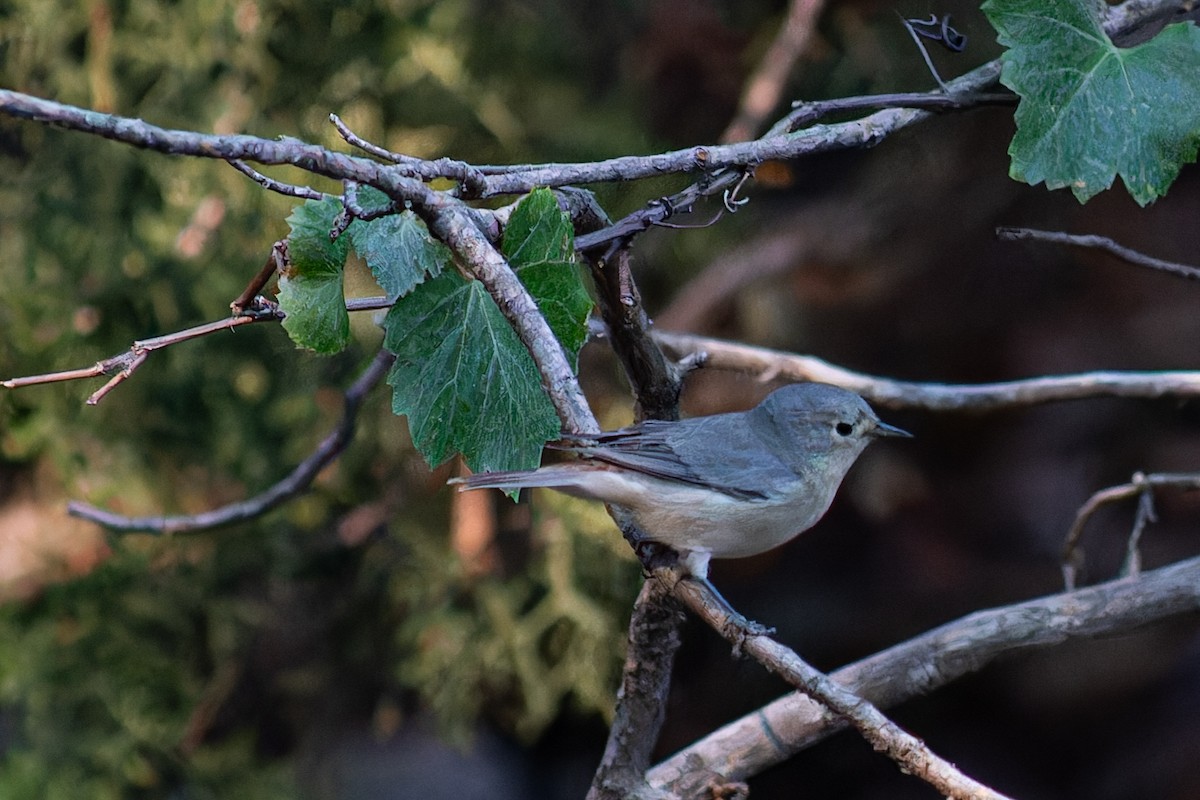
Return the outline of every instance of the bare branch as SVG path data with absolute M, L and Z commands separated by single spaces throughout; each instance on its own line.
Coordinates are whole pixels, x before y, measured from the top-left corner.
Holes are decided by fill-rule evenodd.
M 1153 489 L 1165 487 L 1186 490 L 1200 490 L 1200 473 L 1159 473 L 1145 474 L 1137 471 L 1131 478 L 1130 482 L 1101 490 L 1092 495 L 1079 509 L 1065 539 L 1061 560 L 1066 590 L 1075 590 L 1078 576 L 1083 573 L 1084 553 L 1080 545 L 1085 527 L 1097 510 L 1104 506 L 1133 498 L 1139 501 L 1131 534 L 1128 542 L 1126 562 L 1123 567 L 1121 577 L 1135 577 L 1140 571 L 1140 558 L 1137 550 L 1138 542 L 1146 524 L 1156 521 L 1153 505 Z
M 1107 237 L 1095 235 L 1079 235 L 1024 228 L 1000 227 L 996 229 L 997 238 L 1007 241 L 1027 240 L 1040 241 L 1105 251 L 1129 263 L 1161 271 L 1192 280 L 1200 280 L 1200 268 L 1193 266 L 1152 257 L 1121 245 Z
M 737 170 L 726 170 L 711 174 L 704 174 L 703 178 L 675 195 L 651 200 L 643 208 L 633 212 L 610 226 L 594 232 L 578 236 L 575 243 L 578 251 L 585 254 L 600 252 L 602 260 L 610 260 L 618 249 L 637 235 L 652 227 L 663 224 L 668 219 L 679 213 L 688 213 L 692 211 L 694 204 L 703 198 L 722 194 L 742 181 L 747 173 Z M 697 157 L 708 151 L 701 149 Z
M 851 371 L 816 358 L 704 337 L 655 331 L 654 338 L 675 358 L 704 354 L 706 367 L 755 373 L 764 381 L 779 378 L 796 381 L 815 381 L 834 384 L 858 393 L 874 403 L 893 408 L 918 408 L 934 411 L 987 412 L 1005 408 L 1068 400 L 1099 397 L 1156 398 L 1166 396 L 1200 397 L 1200 371 L 1155 371 L 1139 372 L 1103 371 L 982 384 L 948 384 L 898 381 Z
M 366 369 L 345 392 L 343 415 L 338 425 L 317 447 L 311 455 L 302 462 L 287 476 L 264 492 L 249 499 L 195 515 L 130 517 L 113 513 L 85 503 L 73 501 L 67 506 L 71 515 L 89 520 L 116 532 L 144 532 L 163 534 L 204 531 L 256 518 L 307 490 L 321 470 L 339 456 L 355 435 L 357 415 L 365 397 L 387 373 L 395 358 L 389 351 L 381 350 Z
M 341 199 L 345 210 L 354 219 L 368 221 L 397 213 L 401 209 L 394 201 L 384 206 L 372 209 L 363 208 L 360 204 L 358 198 L 358 184 L 347 179 L 344 183 L 344 191 Z
M 459 195 L 465 199 L 479 197 L 487 191 L 486 177 L 478 169 L 462 161 L 446 158 L 429 161 L 393 152 L 367 141 L 356 134 L 335 114 L 330 113 L 329 118 L 340 134 L 348 143 L 361 149 L 370 154 L 398 165 L 403 168 L 408 175 L 427 181 L 439 178 L 445 178 L 457 181 L 462 185 Z
M 822 117 L 834 113 L 872 108 L 909 108 L 935 111 L 964 110 L 983 106 L 1016 105 L 1018 101 L 1017 95 L 1009 93 L 958 93 L 950 95 L 939 91 L 922 93 L 896 93 L 871 95 L 815 101 L 801 101 L 794 104 L 794 110 L 775 127 L 781 132 L 791 133 L 815 122 Z
M 773 133 L 751 142 L 688 148 L 657 155 L 631 156 L 590 163 L 495 166 L 472 166 L 451 160 L 427 162 L 374 147 L 380 156 L 404 159 L 402 163 L 388 165 L 332 151 L 294 139 L 268 140 L 246 135 L 219 136 L 164 129 L 136 120 L 82 109 L 8 90 L 0 90 L 0 112 L 93 134 L 164 153 L 270 164 L 290 164 L 313 173 L 372 185 L 403 201 L 416 190 L 414 174 L 448 177 L 461 167 L 483 177 L 487 187 L 478 196 L 523 193 L 540 186 L 554 187 L 585 183 L 632 180 L 669 174 L 751 168 L 769 159 L 789 159 L 832 150 L 873 146 L 900 129 L 927 118 L 930 112 L 907 108 L 886 109 L 858 120 L 815 128 L 792 134 Z M 1104 29 L 1114 35 L 1176 12 L 1182 4 L 1165 0 L 1131 0 L 1106 12 Z M 946 84 L 947 95 L 976 93 L 995 84 L 1000 74 L 1000 62 L 996 59 Z M 355 143 L 369 144 L 355 137 Z
M 287 196 L 299 197 L 305 199 L 320 200 L 328 196 L 309 187 L 289 184 L 275 180 L 257 171 L 240 159 L 235 159 L 227 162 L 232 166 L 268 190 Z
M 870 703 L 809 665 L 794 652 L 768 636 L 745 630 L 737 620 L 731 620 L 726 613 L 727 606 L 713 591 L 707 581 L 680 580 L 673 587 L 673 593 L 691 610 L 732 643 L 735 649 L 746 653 L 849 723 L 879 751 L 895 761 L 904 773 L 914 775 L 938 789 L 943 795 L 960 800 L 1003 800 L 1005 796 L 963 774 L 949 762 L 936 755 L 920 740 L 899 728 Z
M 628 156 L 587 164 L 552 164 L 533 166 L 511 174 L 488 176 L 489 186 L 496 193 L 524 192 L 538 186 L 560 186 L 584 183 L 636 180 L 671 174 L 751 167 L 769 160 L 788 160 L 830 151 L 875 146 L 893 133 L 928 117 L 931 112 L 901 108 L 880 111 L 858 120 L 810 129 L 796 133 L 731 144 L 689 148 L 651 156 Z M 994 68 L 980 68 L 968 84 L 971 91 L 994 82 L 1000 76 L 998 63 Z
M 88 398 L 87 405 L 96 405 L 113 389 L 125 380 L 148 359 L 150 353 L 172 345 L 218 332 L 257 322 L 282 320 L 283 316 L 276 304 L 259 296 L 243 310 L 230 317 L 150 339 L 135 341 L 129 350 L 98 362 L 91 367 L 52 373 L 8 379 L 0 382 L 0 386 L 13 389 L 31 385 L 96 377 L 103 375 L 111 376 L 110 380 Z
M 0 113 L 91 134 L 156 152 L 222 160 L 231 162 L 239 160 L 263 164 L 296 166 L 309 172 L 340 180 L 348 179 L 372 185 L 390 193 L 401 193 L 420 184 L 392 167 L 367 159 L 336 152 L 292 138 L 270 140 L 248 135 L 215 135 L 161 128 L 137 119 L 102 113 L 35 97 L 10 90 L 0 89 Z
M 664 717 L 674 658 L 681 644 L 682 610 L 667 594 L 661 581 L 646 580 L 631 614 L 628 650 L 607 746 L 587 796 L 588 800 L 622 800 L 646 788 L 645 777 Z
M 931 691 L 969 673 L 978 671 L 1003 654 L 1048 647 L 1070 641 L 1128 632 L 1139 627 L 1178 615 L 1195 613 L 1200 606 L 1200 557 L 1142 574 L 1138 580 L 1121 579 L 1088 588 L 973 613 L 833 672 L 831 678 L 856 695 L 885 708 Z M 784 761 L 846 725 L 830 717 L 822 706 L 800 693 L 790 693 L 716 731 L 654 767 L 647 776 L 654 787 L 669 787 L 688 773 L 706 769 L 733 781 L 746 779 Z
M 626 660 L 603 758 L 595 774 L 588 795 L 588 800 L 622 800 L 649 791 L 644 779 L 664 720 L 674 658 L 681 641 L 682 613 L 658 581 L 646 580 L 630 618 Z M 650 325 L 631 268 L 631 254 L 623 239 L 614 239 L 609 250 L 582 253 L 591 271 L 600 307 L 615 353 L 620 360 L 634 394 L 636 419 L 677 419 L 682 373 L 670 363 L 648 333 Z M 608 218 L 589 194 L 579 213 L 572 215 L 577 232 L 607 228 Z M 647 538 L 619 508 L 610 511 L 625 538 L 638 550 L 636 543 Z

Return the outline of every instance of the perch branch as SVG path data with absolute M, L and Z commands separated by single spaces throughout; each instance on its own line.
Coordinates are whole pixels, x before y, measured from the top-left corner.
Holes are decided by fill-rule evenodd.
M 589 800 L 621 800 L 648 791 L 644 778 L 664 721 L 674 659 L 681 641 L 682 613 L 658 581 L 646 580 L 630 618 L 627 656 L 605 750 L 588 794 Z M 677 419 L 682 374 L 666 357 L 648 334 L 650 324 L 632 274 L 630 249 L 621 245 L 604 257 L 595 251 L 583 254 L 591 271 L 600 306 L 614 350 L 622 364 L 634 395 L 636 419 Z M 640 553 L 637 543 L 647 538 L 619 508 L 609 511 L 628 542 Z M 577 231 L 603 228 L 609 221 L 597 204 L 586 213 L 574 216 Z
M 288 500 L 306 491 L 323 468 L 337 458 L 353 438 L 358 414 L 365 397 L 387 373 L 395 358 L 390 352 L 381 350 L 366 369 L 345 392 L 343 414 L 338 426 L 326 436 L 313 452 L 287 476 L 262 493 L 246 500 L 194 515 L 156 516 L 135 517 L 120 515 L 83 502 L 73 501 L 68 505 L 68 514 L 94 522 L 116 532 L 146 532 L 160 534 L 205 531 L 259 517 Z
M 1143 573 L 1137 581 L 1121 579 L 1078 590 L 972 613 L 833 672 L 831 678 L 856 695 L 885 708 L 929 692 L 972 672 L 978 671 L 1003 654 L 1054 646 L 1068 641 L 1123 633 L 1148 624 L 1200 610 L 1200 561 L 1199 557 Z M 698 770 L 709 770 L 733 781 L 744 780 L 786 760 L 846 725 L 841 720 L 831 719 L 823 707 L 801 693 L 790 693 L 714 732 L 655 766 L 647 776 L 654 787 L 665 788 Z
M 794 652 L 768 636 L 747 632 L 723 610 L 725 605 L 706 582 L 683 580 L 674 585 L 674 593 L 693 612 L 731 642 L 735 649 L 744 652 L 850 724 L 877 750 L 895 761 L 902 771 L 920 778 L 936 788 L 945 796 L 961 800 L 1003 800 L 1005 796 L 965 775 L 947 761 L 933 753 L 923 742 L 900 728 L 880 712 L 877 707 L 809 665 Z

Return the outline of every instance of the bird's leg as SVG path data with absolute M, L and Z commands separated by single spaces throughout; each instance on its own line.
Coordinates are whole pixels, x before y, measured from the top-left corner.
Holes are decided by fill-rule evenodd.
M 753 621 L 736 611 L 707 578 L 709 553 L 697 551 L 681 553 L 667 546 L 638 536 L 639 531 L 631 525 L 621 525 L 622 532 L 633 547 L 646 575 L 662 582 L 671 593 L 685 592 L 691 595 L 703 609 L 703 617 L 712 624 L 719 624 L 722 636 L 733 643 L 733 655 L 740 658 L 743 644 L 750 637 L 775 635 L 775 629 Z
M 721 620 L 721 634 L 734 643 L 734 656 L 741 657 L 741 646 L 747 638 L 758 636 L 771 636 L 776 633 L 776 629 L 749 619 L 732 607 L 706 576 L 688 575 L 682 579 L 681 583 L 692 585 L 706 607 L 711 609 Z

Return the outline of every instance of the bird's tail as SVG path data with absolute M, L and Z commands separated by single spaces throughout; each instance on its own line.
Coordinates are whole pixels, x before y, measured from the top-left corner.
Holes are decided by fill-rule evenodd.
M 469 476 L 452 478 L 447 483 L 458 485 L 460 491 L 490 488 L 512 491 L 527 488 L 542 487 L 568 490 L 579 485 L 581 474 L 580 466 L 552 465 L 533 470 L 481 473 Z

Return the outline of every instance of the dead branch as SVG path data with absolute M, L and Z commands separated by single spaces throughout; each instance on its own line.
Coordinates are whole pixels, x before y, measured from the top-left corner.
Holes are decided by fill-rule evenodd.
M 92 521 L 110 530 L 123 533 L 142 532 L 165 534 L 205 531 L 257 518 L 307 490 L 320 471 L 339 456 L 354 436 L 358 413 L 366 396 L 388 372 L 395 358 L 389 351 L 381 350 L 366 369 L 345 392 L 343 414 L 338 426 L 326 436 L 313 452 L 284 478 L 265 491 L 251 498 L 195 515 L 153 516 L 134 517 L 121 515 L 76 500 L 68 504 L 68 511 L 71 515 Z
M 1184 490 L 1200 490 L 1200 473 L 1159 473 L 1145 474 L 1137 471 L 1131 478 L 1130 482 L 1101 490 L 1092 495 L 1079 509 L 1065 539 L 1061 559 L 1065 588 L 1073 591 L 1084 567 L 1084 551 L 1080 545 L 1086 525 L 1101 507 L 1134 498 L 1138 500 L 1133 526 L 1128 540 L 1126 557 L 1120 577 L 1136 577 L 1140 572 L 1140 557 L 1138 546 L 1141 534 L 1148 523 L 1157 521 L 1153 503 L 1153 493 L 1156 488 L 1172 488 Z
M 816 358 L 705 337 L 654 331 L 653 336 L 675 358 L 704 354 L 706 367 L 740 371 L 757 375 L 760 380 L 818 381 L 837 385 L 860 394 L 872 402 L 891 408 L 918 408 L 931 411 L 987 412 L 1018 406 L 1097 397 L 1155 398 L 1166 396 L 1200 397 L 1200 371 L 1154 371 L 1140 372 L 1104 371 L 981 384 L 949 384 L 899 381 L 851 371 Z
M 1110 238 L 1096 235 L 1079 235 L 1062 232 L 1048 231 L 1025 228 L 999 227 L 996 231 L 997 238 L 1007 241 L 1032 240 L 1098 250 L 1107 252 L 1128 263 L 1161 271 L 1192 280 L 1200 280 L 1200 268 L 1185 264 L 1155 258 L 1119 244 Z
M 930 692 L 966 674 L 980 670 L 1001 655 L 1029 649 L 1040 649 L 1078 639 L 1103 637 L 1200 610 L 1200 556 L 1143 574 L 1137 580 L 1119 579 L 1083 589 L 973 613 L 833 672 L 831 678 L 854 694 L 884 708 Z M 712 733 L 654 767 L 647 776 L 654 787 L 669 787 L 686 774 L 706 769 L 734 782 L 746 779 L 784 761 L 845 726 L 842 721 L 830 718 L 824 707 L 801 693 L 790 693 Z
M 742 651 L 828 709 L 857 730 L 875 749 L 895 761 L 902 771 L 920 778 L 936 788 L 944 795 L 959 800 L 1003 800 L 1005 796 L 963 774 L 949 762 L 932 752 L 922 741 L 903 730 L 881 713 L 875 705 L 826 676 L 808 664 L 793 651 L 768 636 L 743 627 L 739 621 L 729 617 L 727 604 L 714 592 L 707 581 L 683 580 L 673 585 L 673 594 L 682 600 L 689 609 L 731 642 L 735 649 Z
M 148 358 L 151 353 L 160 349 L 214 333 L 233 329 L 243 325 L 266 321 L 277 322 L 283 319 L 283 314 L 275 303 L 259 296 L 231 317 L 145 340 L 135 341 L 129 350 L 97 362 L 91 367 L 9 379 L 0 382 L 0 386 L 11 389 L 32 385 L 97 377 L 102 375 L 111 376 L 109 381 L 87 399 L 87 405 L 96 405 L 111 391 L 131 376 Z

